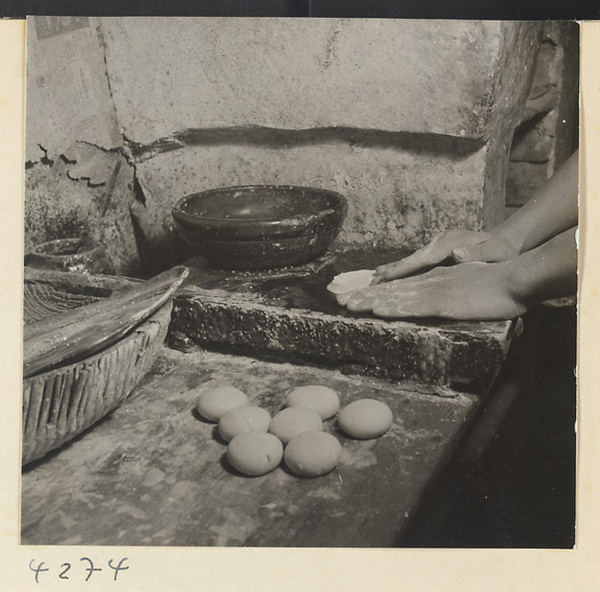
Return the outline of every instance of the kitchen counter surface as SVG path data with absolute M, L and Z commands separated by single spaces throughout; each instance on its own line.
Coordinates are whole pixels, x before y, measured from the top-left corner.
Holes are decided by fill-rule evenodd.
M 120 408 L 60 450 L 25 468 L 22 479 L 22 544 L 151 545 L 193 546 L 378 547 L 402 545 L 402 536 L 421 501 L 450 456 L 477 409 L 478 397 L 442 387 L 407 381 L 396 383 L 375 377 L 342 374 L 337 370 L 261 361 L 251 358 L 196 350 L 185 353 L 164 347 L 150 372 Z M 323 384 L 337 390 L 343 406 L 360 397 L 378 397 L 391 407 L 395 418 L 391 430 L 379 439 L 360 441 L 343 436 L 332 419 L 324 427 L 339 438 L 343 452 L 339 466 L 326 476 L 310 479 L 296 477 L 281 466 L 265 476 L 249 478 L 237 474 L 225 460 L 226 444 L 219 439 L 214 425 L 202 421 L 194 410 L 196 397 L 202 389 L 225 382 L 243 389 L 255 403 L 274 413 L 281 408 L 289 391 L 303 384 Z
M 339 306 L 326 287 L 337 273 L 360 268 L 372 268 L 376 262 L 397 259 L 398 253 L 374 249 L 369 251 L 334 251 L 301 267 L 280 270 L 236 271 L 211 269 L 199 258 L 188 261 L 190 276 L 175 300 L 169 342 L 172 347 L 185 351 L 191 346 L 228 353 L 235 353 L 273 361 L 308 363 L 354 373 L 399 381 L 412 380 L 422 383 L 447 386 L 481 395 L 486 393 L 504 360 L 513 339 L 520 329 L 520 321 L 464 322 L 423 319 L 412 321 L 379 319 L 367 314 L 354 314 Z

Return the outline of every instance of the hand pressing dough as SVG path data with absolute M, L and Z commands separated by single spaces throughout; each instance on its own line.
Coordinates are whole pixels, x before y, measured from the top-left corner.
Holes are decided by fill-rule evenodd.
M 362 269 L 343 273 L 336 275 L 326 289 L 335 295 L 339 295 L 354 292 L 369 287 L 375 275 L 375 270 Z
M 277 467 L 281 461 L 283 456 L 283 446 L 280 440 L 272 434 L 251 432 L 247 432 L 235 436 L 228 445 L 226 454 L 229 464 L 241 473 L 248 476 L 257 476 L 262 475 L 271 471 Z
M 321 418 L 315 411 L 301 407 L 288 407 L 277 413 L 272 419 L 269 428 L 269 432 L 279 438 L 285 445 L 294 437 L 304 432 L 313 431 L 322 431 L 323 425 Z
M 251 405 L 247 395 L 240 390 L 232 386 L 226 385 L 215 387 L 200 394 L 198 398 L 196 407 L 201 416 L 210 421 L 217 422 L 222 415 L 228 411 L 237 407 Z
M 334 416 L 340 408 L 340 402 L 338 396 L 335 391 L 328 387 L 320 385 L 307 385 L 297 388 L 291 392 L 287 398 L 286 403 L 287 407 L 302 407 L 313 410 L 319 415 L 322 420 L 326 420 Z
M 271 417 L 268 411 L 257 406 L 250 405 L 235 408 L 228 411 L 219 418 L 218 425 L 218 430 L 221 437 L 228 442 L 239 434 L 249 432 L 259 432 L 266 433 L 270 425 Z
M 361 399 L 353 402 L 348 405 L 341 410 L 338 415 L 338 423 L 340 428 L 347 434 L 352 437 L 360 439 L 369 439 L 376 438 L 386 433 L 392 424 L 393 416 L 391 409 L 384 403 L 374 399 Z
M 284 453 L 284 460 L 287 466 L 294 474 L 305 477 L 316 477 L 328 473 L 336 467 L 340 459 L 342 448 L 340 442 L 331 434 L 324 432 L 305 432 L 295 437 L 288 443 Z

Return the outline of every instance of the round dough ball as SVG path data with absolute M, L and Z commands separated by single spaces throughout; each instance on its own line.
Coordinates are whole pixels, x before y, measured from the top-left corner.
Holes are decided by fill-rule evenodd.
M 218 425 L 218 430 L 221 437 L 228 442 L 239 434 L 249 432 L 258 432 L 267 433 L 271 419 L 269 412 L 262 408 L 250 405 L 246 406 L 238 407 L 228 411 L 219 418 Z
M 331 434 L 324 432 L 305 432 L 295 437 L 290 441 L 285 449 L 284 456 L 285 463 L 290 470 L 297 475 L 305 477 L 314 477 L 326 474 L 336 467 L 340 459 L 342 448 L 340 442 Z
M 302 407 L 310 409 L 316 412 L 322 420 L 326 420 L 334 416 L 340 408 L 340 402 L 338 396 L 335 391 L 328 387 L 319 385 L 307 385 L 295 389 L 288 397 L 286 403 L 288 407 Z
M 215 387 L 201 393 L 198 398 L 196 408 L 200 415 L 206 419 L 216 423 L 223 414 L 232 409 L 242 406 L 251 405 L 247 395 L 240 390 L 232 386 L 225 385 Z
M 285 445 L 294 437 L 304 432 L 315 431 L 322 431 L 323 427 L 322 420 L 316 412 L 302 407 L 288 407 L 277 413 L 272 419 L 269 428 L 269 432 L 278 437 Z
M 338 423 L 340 428 L 348 435 L 359 439 L 369 439 L 379 437 L 388 431 L 392 424 L 393 416 L 391 409 L 383 402 L 373 399 L 361 399 L 351 403 L 342 409 L 338 415 Z
M 283 456 L 283 446 L 280 440 L 272 434 L 251 432 L 245 432 L 234 437 L 228 445 L 226 454 L 229 462 L 236 470 L 245 475 L 250 476 L 255 476 L 262 475 L 275 469 L 281 461 Z

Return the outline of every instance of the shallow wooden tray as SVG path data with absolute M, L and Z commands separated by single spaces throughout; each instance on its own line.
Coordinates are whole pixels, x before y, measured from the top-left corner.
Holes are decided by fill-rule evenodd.
M 143 323 L 110 347 L 82 360 L 23 380 L 23 418 L 22 463 L 26 464 L 61 446 L 98 421 L 123 402 L 150 368 L 165 339 L 170 319 L 172 306 L 170 300 Z M 135 281 L 107 276 L 88 277 L 60 272 L 26 273 L 24 289 L 24 318 L 26 323 L 40 320 L 56 314 L 93 303 L 108 296 L 117 290 L 135 285 Z

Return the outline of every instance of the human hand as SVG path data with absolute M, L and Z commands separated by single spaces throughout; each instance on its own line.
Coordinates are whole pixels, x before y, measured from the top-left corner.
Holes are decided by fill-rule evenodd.
M 502 320 L 515 318 L 526 312 L 527 307 L 519 298 L 512 284 L 512 269 L 509 262 L 493 263 L 474 262 L 450 267 L 439 267 L 421 275 L 390 281 L 348 294 L 340 294 L 337 301 L 353 312 L 371 312 L 379 317 L 389 318 L 440 317 L 461 320 Z
M 509 260 L 519 255 L 518 247 L 512 245 L 503 237 L 492 232 L 479 232 L 464 230 L 449 230 L 437 236 L 427 245 L 401 260 L 383 265 L 376 268 L 372 285 L 410 276 L 415 273 L 435 266 L 446 260 L 458 263 L 478 261 L 485 262 L 497 262 Z

